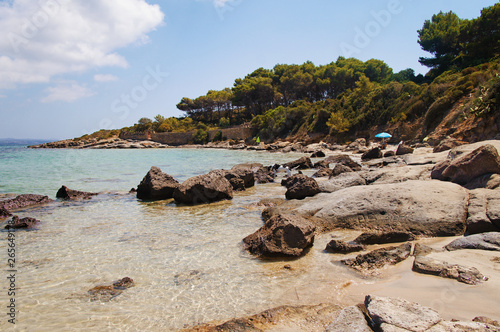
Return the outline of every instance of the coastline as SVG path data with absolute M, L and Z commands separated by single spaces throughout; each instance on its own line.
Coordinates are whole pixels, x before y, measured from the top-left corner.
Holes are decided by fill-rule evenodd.
M 397 265 L 379 270 L 374 274 L 364 276 L 355 271 L 351 271 L 346 267 L 342 267 L 348 273 L 340 283 L 322 270 L 328 263 L 337 268 L 341 265 L 340 260 L 349 257 L 355 257 L 356 253 L 348 256 L 333 254 L 322 255 L 322 248 L 332 235 L 348 242 L 354 239 L 362 232 L 358 230 L 346 232 L 329 232 L 318 235 L 314 248 L 318 247 L 312 257 L 321 256 L 319 260 L 307 256 L 285 263 L 281 262 L 265 263 L 273 273 L 281 274 L 285 265 L 290 265 L 292 271 L 298 272 L 311 266 L 307 264 L 303 265 L 306 259 L 313 259 L 315 266 L 314 270 L 318 279 L 311 284 L 298 289 L 288 290 L 283 298 L 283 305 L 316 305 L 320 303 L 329 303 L 342 307 L 346 307 L 361 302 L 366 294 L 372 294 L 387 296 L 401 296 L 428 306 L 434 307 L 448 320 L 455 318 L 463 320 L 470 320 L 478 315 L 487 315 L 494 319 L 499 319 L 491 309 L 489 305 L 483 306 L 480 302 L 472 308 L 466 304 L 474 301 L 474 296 L 480 295 L 485 304 L 494 303 L 499 299 L 494 297 L 494 290 L 498 288 L 500 277 L 499 269 L 494 263 L 493 268 L 487 266 L 488 260 L 498 257 L 489 252 L 485 255 L 474 251 L 452 256 L 446 255 L 447 260 L 458 262 L 465 265 L 476 266 L 491 279 L 478 286 L 465 286 L 455 281 L 432 276 L 419 275 L 415 278 L 415 272 L 410 271 L 411 259 Z M 417 148 L 412 154 L 398 157 L 406 163 L 401 167 L 410 167 L 405 171 L 405 178 L 394 178 L 385 182 L 411 181 L 413 175 L 409 172 L 409 168 L 416 169 L 425 165 L 433 165 L 447 157 L 449 150 L 433 154 L 429 148 Z M 381 170 L 388 174 L 392 174 L 399 168 L 391 157 L 380 160 L 367 161 L 363 163 L 366 168 L 371 168 L 371 173 Z M 445 238 L 430 238 L 422 237 L 413 243 L 426 243 L 437 251 L 434 255 L 438 257 L 445 254 L 439 252 L 441 247 L 457 237 Z M 296 210 L 314 199 L 307 198 L 302 201 L 291 200 L 281 208 L 285 210 Z M 326 150 L 326 157 L 337 154 L 334 150 L 326 149 L 320 144 L 304 147 L 308 152 L 320 150 Z M 440 295 L 441 301 L 437 308 L 432 289 L 438 289 L 444 285 L 448 295 Z M 361 157 L 356 147 L 343 147 L 347 150 L 352 149 L 349 154 L 354 160 L 359 161 Z M 366 248 L 366 252 L 388 246 L 386 245 L 374 245 Z M 465 152 L 470 151 L 478 145 L 492 142 L 481 142 L 469 147 L 463 147 Z M 360 284 L 352 281 L 360 278 L 370 281 L 366 284 Z M 335 293 L 329 292 L 329 287 L 335 282 Z M 312 175 L 313 170 L 304 170 L 304 174 Z M 426 174 L 420 181 L 430 181 Z M 453 308 L 457 305 L 464 309 L 457 311 Z M 461 299 L 457 299 L 457 294 L 465 294 Z M 262 144 L 262 150 L 268 151 L 267 147 Z M 481 288 L 477 291 L 471 290 L 471 287 Z M 270 323 L 269 329 L 277 327 Z M 406 291 L 411 284 L 411 291 Z M 303 319 L 311 318 L 310 314 Z M 384 166 L 384 163 L 388 161 L 392 161 Z

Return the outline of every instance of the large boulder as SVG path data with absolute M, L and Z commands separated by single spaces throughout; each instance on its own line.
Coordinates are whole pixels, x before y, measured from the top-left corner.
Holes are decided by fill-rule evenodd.
M 496 190 L 480 189 L 471 190 L 469 194 L 469 202 L 466 234 L 468 235 L 489 232 L 500 231 L 500 191 Z
M 12 211 L 30 207 L 46 204 L 52 202 L 52 200 L 48 198 L 48 196 L 29 194 L 23 194 L 14 198 L 0 201 L 0 207 L 6 209 L 4 210 Z
M 399 156 L 400 155 L 412 154 L 414 151 L 414 149 L 406 145 L 402 144 L 398 145 L 398 146 L 395 154 Z
M 233 186 L 233 190 L 243 190 L 247 188 L 253 187 L 255 183 L 255 179 L 254 172 L 250 169 L 238 168 L 240 169 L 234 169 L 229 171 L 225 171 L 225 178 L 228 179 Z
M 471 235 L 456 239 L 449 244 L 444 247 L 450 251 L 464 249 L 475 249 L 495 251 L 500 251 L 500 232 L 489 232 L 487 233 L 477 234 Z
M 255 183 L 256 182 L 260 184 L 270 183 L 274 182 L 275 178 L 275 174 L 271 167 L 265 167 L 263 166 L 259 168 L 254 172 L 255 179 Z
M 343 154 L 339 154 L 339 155 L 330 156 L 324 159 L 330 163 L 334 163 L 343 165 L 348 167 L 354 171 L 360 171 L 361 169 L 361 165 L 360 165 L 356 162 L 348 155 Z
M 353 258 L 340 261 L 347 266 L 360 271 L 364 271 L 381 268 L 387 265 L 394 265 L 408 258 L 410 254 L 411 248 L 411 243 L 406 243 L 396 247 L 392 247 L 382 248 L 372 251 L 366 254 L 361 254 Z
M 5 225 L 5 229 L 30 229 L 35 227 L 40 221 L 34 218 L 28 217 L 23 218 L 21 219 L 17 216 L 16 215 L 9 221 L 8 221 L 6 227 Z
M 297 257 L 303 255 L 307 249 L 313 245 L 315 232 L 315 227 L 313 223 L 297 215 L 283 214 L 278 214 L 271 217 L 259 230 L 243 239 L 244 248 L 254 254 L 261 257 L 288 257 L 286 256 Z
M 467 213 L 468 194 L 466 189 L 453 183 L 438 181 L 407 181 L 401 183 L 351 187 L 331 193 L 325 193 L 319 194 L 304 203 L 297 211 L 307 216 L 314 216 L 330 229 L 340 228 L 403 231 L 411 232 L 416 235 L 441 236 L 463 235 Z
M 455 264 L 454 265 L 424 256 L 417 256 L 415 259 L 412 270 L 418 273 L 434 275 L 446 278 L 454 279 L 467 284 L 475 285 L 483 281 L 489 280 L 474 267 L 467 267 Z
M 97 195 L 97 193 L 84 192 L 70 189 L 63 185 L 57 192 L 56 194 L 56 198 L 58 198 L 66 200 L 74 200 L 85 199 L 89 199 L 93 196 Z
M 373 159 L 382 158 L 383 156 L 383 154 L 380 148 L 379 147 L 375 147 L 366 152 L 362 154 L 361 158 L 363 161 Z
M 460 146 L 468 143 L 463 141 L 448 137 L 442 141 L 436 146 L 434 147 L 433 152 L 436 153 L 449 150 L 458 146 Z
M 321 191 L 315 179 L 306 176 L 302 174 L 295 174 L 286 180 L 286 186 L 287 190 L 285 194 L 287 199 L 303 199 L 307 197 L 313 196 L 321 192 Z
M 441 174 L 432 173 L 433 178 L 451 181 L 459 184 L 464 185 L 478 177 L 487 174 L 496 173 L 496 174 L 500 173 L 500 157 L 496 148 L 492 145 L 486 144 L 465 155 L 462 155 L 450 161 L 448 160 L 444 161 L 440 164 L 436 165 L 435 170 L 442 170 Z
M 284 167 L 288 167 L 290 169 L 298 169 L 298 170 L 302 169 L 306 169 L 313 168 L 313 164 L 310 159 L 309 157 L 303 157 L 296 160 L 283 164 Z
M 193 177 L 186 180 L 175 189 L 173 196 L 176 202 L 187 204 L 203 204 L 233 198 L 233 191 L 231 183 L 223 176 L 217 172 L 210 172 L 210 173 Z
M 145 200 L 161 200 L 168 199 L 172 198 L 175 190 L 179 185 L 179 182 L 169 175 L 161 171 L 161 169 L 157 167 L 153 166 L 146 175 L 138 186 L 137 191 L 137 198 Z

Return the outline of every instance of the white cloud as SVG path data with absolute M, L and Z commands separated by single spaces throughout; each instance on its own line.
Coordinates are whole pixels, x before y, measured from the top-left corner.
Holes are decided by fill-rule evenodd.
M 66 73 L 79 72 L 95 67 L 114 66 L 125 67 L 129 64 L 116 50 L 129 45 L 149 42 L 147 34 L 163 23 L 164 16 L 158 5 L 150 5 L 144 0 L 14 0 L 0 3 L 0 88 L 11 88 L 17 84 L 30 83 L 49 82 L 53 76 Z
M 228 3 L 232 1 L 233 0 L 214 0 L 214 4 L 216 8 L 217 7 L 220 8 L 225 6 L 227 2 Z
M 42 99 L 41 102 L 48 103 L 57 101 L 72 102 L 82 98 L 89 97 L 96 93 L 93 92 L 84 85 L 80 85 L 73 81 L 68 82 L 64 82 L 55 87 L 50 87 L 46 89 L 48 96 Z
M 97 82 L 107 82 L 116 81 L 119 79 L 115 76 L 110 74 L 97 74 L 95 75 L 94 76 L 94 80 Z

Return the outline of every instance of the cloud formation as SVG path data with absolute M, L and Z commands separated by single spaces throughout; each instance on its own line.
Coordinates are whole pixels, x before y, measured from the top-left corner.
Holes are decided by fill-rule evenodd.
M 115 76 L 110 74 L 97 74 L 95 75 L 94 76 L 94 81 L 99 82 L 107 82 L 116 81 L 119 79 Z
M 164 15 L 158 5 L 152 5 L 143 0 L 14 0 L 0 3 L 0 88 L 12 88 L 18 84 L 50 82 L 52 76 L 68 73 L 85 71 L 90 68 L 110 66 L 127 67 L 127 60 L 116 51 L 131 44 L 143 44 L 149 41 L 147 34 L 162 24 Z
M 50 87 L 46 89 L 48 96 L 42 99 L 41 102 L 46 103 L 58 101 L 71 102 L 75 101 L 82 98 L 89 97 L 96 93 L 93 92 L 84 85 L 80 85 L 74 81 L 70 81 L 68 82 L 64 82 L 55 87 Z

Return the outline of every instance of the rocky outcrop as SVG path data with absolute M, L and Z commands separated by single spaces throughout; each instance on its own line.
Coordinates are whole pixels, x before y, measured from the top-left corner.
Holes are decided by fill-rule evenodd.
M 406 145 L 402 144 L 398 145 L 398 146 L 395 154 L 399 156 L 401 155 L 412 154 L 414 151 L 414 149 Z
M 365 248 L 360 244 L 353 242 L 348 242 L 332 239 L 327 245 L 325 249 L 325 251 L 329 252 L 330 253 L 337 253 L 344 254 L 361 251 Z
M 295 169 L 299 170 L 313 168 L 313 164 L 310 159 L 309 157 L 303 157 L 296 160 L 283 164 L 283 167 L 286 167 L 290 169 L 290 170 Z
M 65 200 L 72 200 L 89 199 L 93 196 L 97 195 L 97 193 L 84 192 L 70 189 L 63 185 L 57 192 L 56 194 L 56 198 L 59 198 Z
M 93 301 L 108 302 L 116 297 L 122 293 L 126 289 L 134 286 L 134 280 L 128 277 L 125 277 L 115 282 L 111 285 L 103 286 L 97 286 L 89 290 L 88 293 L 90 296 L 90 300 Z
M 324 178 L 316 180 L 321 191 L 325 193 L 330 193 L 338 191 L 349 187 L 366 185 L 366 181 L 361 177 L 359 173 L 355 172 L 346 172 L 348 173 L 343 173 L 337 176 L 326 179 Z
M 365 233 L 362 234 L 355 239 L 354 242 L 361 244 L 367 245 L 378 244 L 393 243 L 411 241 L 415 240 L 415 236 L 412 233 L 406 232 L 389 231 L 389 232 Z
M 270 183 L 274 182 L 275 178 L 275 174 L 273 170 L 269 167 L 261 167 L 256 170 L 254 175 L 255 177 L 255 182 L 259 183 L 260 184 Z
M 311 176 L 314 178 L 325 177 L 329 177 L 333 175 L 333 169 L 327 168 L 322 168 Z
M 360 165 L 356 162 L 349 156 L 344 154 L 340 154 L 338 155 L 330 156 L 324 159 L 330 163 L 340 164 L 348 167 L 354 171 L 360 171 L 361 169 L 361 165 Z
M 317 182 L 314 179 L 301 174 L 295 174 L 286 180 L 286 184 L 285 185 L 287 189 L 285 196 L 288 199 L 303 199 L 307 197 L 313 196 L 321 192 Z
M 417 256 L 415 259 L 412 270 L 419 273 L 427 274 L 454 279 L 467 284 L 475 285 L 483 281 L 489 280 L 474 267 L 466 267 L 454 264 L 454 265 L 424 256 Z
M 433 169 L 432 178 L 450 181 L 463 185 L 474 180 L 476 178 L 487 174 L 500 173 L 500 157 L 496 148 L 492 145 L 486 144 L 467 154 L 455 158 L 451 160 L 446 160 L 439 164 Z
M 469 200 L 466 235 L 488 232 L 500 231 L 500 191 L 496 190 L 480 189 L 470 191 L 469 196 Z
M 239 168 L 241 169 L 236 169 L 228 171 L 225 171 L 224 177 L 230 182 L 233 187 L 233 190 L 238 191 L 242 191 L 248 188 L 253 187 L 255 183 L 255 178 L 254 173 L 251 169 L 247 169 Z
M 411 180 L 430 180 L 430 170 L 432 169 L 432 165 L 420 165 L 418 166 L 407 166 L 389 167 L 385 168 L 366 171 L 362 171 L 358 173 L 366 182 L 368 184 L 387 184 L 394 183 L 403 182 Z
M 394 265 L 408 258 L 410 254 L 411 248 L 411 243 L 406 243 L 396 247 L 390 247 L 378 249 L 370 252 L 366 254 L 361 254 L 351 259 L 347 259 L 340 261 L 347 266 L 360 271 L 365 271 L 382 268 L 387 265 Z
M 471 190 L 480 188 L 489 189 L 493 190 L 494 189 L 500 188 L 500 174 L 486 174 L 481 176 L 480 176 L 467 183 L 464 187 Z
M 379 147 L 375 147 L 366 152 L 362 154 L 361 158 L 363 161 L 373 159 L 382 158 L 383 156 L 383 154 L 380 148 Z
M 329 229 L 342 228 L 363 230 L 368 229 L 383 231 L 401 231 L 410 232 L 416 235 L 441 236 L 464 235 L 468 197 L 467 190 L 456 184 L 438 181 L 407 181 L 402 183 L 351 187 L 331 193 L 322 193 L 310 199 L 297 209 L 299 213 L 321 219 L 324 225 L 329 225 Z
M 0 208 L 3 208 L 8 211 L 13 211 L 22 209 L 35 206 L 47 204 L 53 201 L 46 196 L 30 194 L 24 194 L 16 197 L 12 199 L 8 199 L 0 202 Z
M 475 249 L 495 251 L 500 251 L 500 232 L 490 232 L 486 233 L 471 235 L 456 239 L 449 244 L 444 247 L 450 251 L 464 249 Z
M 0 206 L 0 219 L 6 218 L 12 216 L 12 213 L 11 213 L 2 206 L 1 208 Z
M 179 182 L 169 175 L 161 171 L 161 169 L 157 167 L 153 166 L 146 175 L 140 183 L 137 188 L 137 198 L 139 199 L 151 201 L 159 200 L 163 200 L 173 198 L 173 194 L 175 190 L 179 185 Z
M 370 327 L 360 306 L 351 306 L 343 309 L 339 314 L 334 321 L 329 324 L 324 332 L 345 332 L 349 331 L 364 332 L 374 332 Z M 367 310 L 366 309 L 363 305 L 363 309 Z
M 243 239 L 244 249 L 250 251 L 251 253 L 260 257 L 297 257 L 303 255 L 307 249 L 313 245 L 315 232 L 315 226 L 307 220 L 297 215 L 283 214 L 278 214 L 272 216 L 259 230 Z
M 30 229 L 35 227 L 40 221 L 34 218 L 28 217 L 27 217 L 20 219 L 19 217 L 15 215 L 10 221 L 8 221 L 6 227 L 5 225 L 5 229 Z
M 185 181 L 175 189 L 173 196 L 176 202 L 186 204 L 203 204 L 233 198 L 233 191 L 231 183 L 223 176 L 216 172 L 210 172 L 210 173 L 193 177 L 188 179 Z
M 458 146 L 460 146 L 468 143 L 463 141 L 448 137 L 440 142 L 437 146 L 434 147 L 433 152 L 436 153 L 449 150 Z
M 319 150 L 314 152 L 313 152 L 310 157 L 311 158 L 316 158 L 325 157 L 325 153 L 323 151 Z

